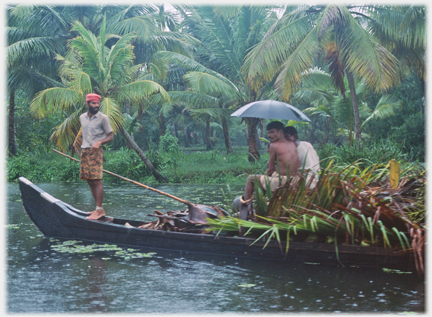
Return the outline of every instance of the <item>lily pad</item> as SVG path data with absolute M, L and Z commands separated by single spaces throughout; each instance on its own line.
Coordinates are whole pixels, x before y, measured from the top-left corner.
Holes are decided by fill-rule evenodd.
M 256 284 L 242 284 L 237 286 L 240 286 L 238 287 L 250 288 L 256 286 Z

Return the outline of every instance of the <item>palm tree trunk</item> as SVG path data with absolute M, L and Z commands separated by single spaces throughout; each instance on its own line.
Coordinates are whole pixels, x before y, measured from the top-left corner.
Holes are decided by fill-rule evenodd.
M 255 162 L 255 161 L 260 159 L 260 155 L 257 146 L 256 142 L 257 126 L 259 119 L 255 118 L 248 118 L 246 120 L 248 127 L 248 144 L 249 148 L 248 153 L 248 158 L 249 162 Z
M 225 143 L 227 149 L 227 153 L 232 153 L 234 152 L 232 146 L 229 135 L 228 125 L 227 123 L 227 119 L 224 117 L 222 117 L 221 120 L 222 124 L 223 132 Z
M 315 134 L 317 123 L 317 119 L 312 119 L 312 123 L 311 121 L 312 126 L 311 131 L 309 135 L 309 136 L 306 141 L 307 141 L 312 144 L 316 143 L 315 142 Z
M 348 71 L 347 72 L 347 78 L 349 85 L 351 96 L 353 109 L 354 119 L 354 127 L 356 143 L 357 145 L 361 146 L 361 127 L 359 113 L 358 104 L 355 87 L 354 78 L 352 73 Z
M 325 144 L 327 144 L 328 143 L 330 131 L 331 118 L 330 115 L 327 119 L 327 126 L 326 131 Z
M 160 136 L 164 136 L 165 135 L 166 127 L 165 117 L 160 113 L 159 116 L 159 130 Z
M 211 135 L 210 120 L 207 120 L 206 123 L 206 132 L 205 136 L 206 150 L 210 150 L 212 149 L 211 138 L 210 140 Z
M 121 132 L 126 139 L 129 145 L 138 155 L 147 167 L 151 172 L 158 182 L 166 182 L 169 180 L 168 179 L 160 174 L 154 167 L 150 161 L 129 134 L 124 128 L 125 127 L 121 127 Z
M 9 155 L 11 155 L 16 156 L 17 152 L 16 153 L 15 136 L 14 124 L 15 104 L 15 90 L 11 90 L 10 93 L 9 107 L 8 124 L 9 124 L 8 131 L 8 141 Z
M 191 147 L 190 146 L 189 135 L 187 129 L 187 127 L 183 119 L 183 131 L 185 144 L 185 148 Z
M 173 123 L 174 133 L 175 136 L 178 140 L 178 126 L 176 122 Z

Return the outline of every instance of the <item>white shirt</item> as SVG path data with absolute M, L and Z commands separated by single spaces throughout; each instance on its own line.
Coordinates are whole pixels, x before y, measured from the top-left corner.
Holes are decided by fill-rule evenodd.
M 308 173 L 307 179 L 309 180 L 310 177 L 315 177 L 311 184 L 310 188 L 314 188 L 318 180 L 318 174 L 320 169 L 319 158 L 315 150 L 312 145 L 308 142 L 304 141 L 300 141 L 300 143 L 297 149 L 298 154 L 299 158 L 299 167 L 298 171 L 301 173 L 304 170 L 309 170 L 314 173 Z

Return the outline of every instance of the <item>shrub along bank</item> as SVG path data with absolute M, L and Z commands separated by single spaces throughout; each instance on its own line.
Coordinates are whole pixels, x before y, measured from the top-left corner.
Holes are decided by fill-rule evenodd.
M 249 163 L 247 155 L 247 148 L 243 147 L 235 148 L 235 152 L 228 154 L 222 149 L 207 151 L 196 149 L 185 149 L 169 146 L 169 147 L 149 150 L 146 154 L 156 169 L 169 179 L 169 183 L 200 184 L 244 184 L 248 175 L 254 173 L 261 174 L 265 171 L 268 154 L 263 150 L 260 160 L 254 163 Z M 79 181 L 79 163 L 72 161 L 53 152 L 21 153 L 15 157 L 9 157 L 7 161 L 7 178 L 8 182 L 16 181 L 21 175 L 35 182 L 68 181 Z M 364 144 L 361 150 L 346 146 L 337 147 L 333 145 L 325 145 L 317 150 L 319 156 L 323 163 L 333 160 L 336 165 L 345 166 L 357 162 L 360 168 L 365 168 L 377 163 L 387 163 L 391 158 L 400 161 L 404 165 L 414 165 L 419 164 L 415 153 L 404 153 L 401 145 L 385 140 Z M 113 151 L 108 148 L 105 152 L 104 169 L 134 180 L 148 184 L 156 182 L 147 168 L 134 151 L 126 147 Z M 104 175 L 104 180 L 116 182 L 121 180 L 109 175 Z

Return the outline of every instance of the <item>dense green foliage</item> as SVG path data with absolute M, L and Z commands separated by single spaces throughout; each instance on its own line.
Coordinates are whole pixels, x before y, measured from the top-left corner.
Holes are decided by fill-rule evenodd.
M 203 148 L 179 148 L 176 142 L 176 138 L 168 133 L 163 139 L 159 148 L 154 148 L 148 151 L 148 156 L 155 166 L 164 176 L 168 176 L 171 183 L 222 184 L 244 184 L 248 175 L 253 173 L 260 174 L 265 170 L 268 154 L 263 150 L 261 160 L 253 164 L 249 163 L 247 154 L 246 147 L 234 147 L 236 152 L 227 154 L 222 148 L 207 151 Z M 29 152 L 9 158 L 7 166 L 8 181 L 15 181 L 18 177 L 23 176 L 35 182 L 64 181 L 75 181 L 79 179 L 79 164 L 52 152 L 42 151 L 33 153 Z M 344 166 L 357 162 L 359 168 L 365 168 L 377 163 L 386 164 L 391 159 L 406 163 L 417 164 L 415 158 L 405 153 L 402 144 L 387 140 L 365 143 L 362 150 L 354 151 L 346 145 L 338 147 L 328 144 L 316 149 L 323 165 L 332 160 L 339 166 Z M 104 169 L 128 178 L 146 183 L 151 183 L 155 181 L 150 172 L 134 151 L 126 147 L 113 150 L 108 147 L 105 153 Z M 119 180 L 113 176 L 105 175 L 104 179 L 111 181 L 118 182 Z
M 35 181 L 74 180 L 78 179 L 78 165 L 52 153 L 53 141 L 61 139 L 68 145 L 79 130 L 72 124 L 84 107 L 81 99 L 71 100 L 63 95 L 62 100 L 48 109 L 50 103 L 43 101 L 39 104 L 44 118 L 28 116 L 38 93 L 54 87 L 60 91 L 67 86 L 81 92 L 83 82 L 75 82 L 65 62 L 81 61 L 77 65 L 96 78 L 92 82 L 106 93 L 105 100 L 117 95 L 115 119 L 121 131 L 129 134 L 156 169 L 172 183 L 243 183 L 249 173 L 264 172 L 267 157 L 265 149 L 258 138 L 248 138 L 248 133 L 256 133 L 263 138 L 268 120 L 257 123 L 229 117 L 230 113 L 251 100 L 268 99 L 284 99 L 292 89 L 289 102 L 302 110 L 308 109 L 312 124 L 293 123 L 298 128 L 300 139 L 311 142 L 324 162 L 332 158 L 338 166 L 358 161 L 364 167 L 379 162 L 384 164 L 391 159 L 413 163 L 425 161 L 425 146 L 424 35 L 425 15 L 423 6 L 264 6 L 174 6 L 177 11 L 163 11 L 166 20 L 161 20 L 160 7 L 149 4 L 133 6 L 8 6 L 8 79 L 9 155 L 7 164 L 8 182 L 22 175 Z M 154 182 L 154 174 L 127 142 L 123 133 L 117 133 L 112 143 L 107 146 L 105 168 L 121 175 L 149 183 Z M 362 71 L 355 72 L 355 65 L 361 65 L 363 57 L 343 52 L 356 52 L 356 46 L 374 42 L 399 71 L 380 84 L 388 89 L 369 88 L 370 78 Z M 115 78 L 129 82 L 152 82 L 168 92 L 171 103 L 152 90 L 143 98 L 131 98 L 145 87 L 137 85 L 125 96 L 117 91 L 121 84 L 112 82 Z M 120 39 L 129 45 L 129 53 L 110 64 L 116 72 L 111 74 L 95 71 L 105 60 L 103 55 L 122 43 Z M 307 49 L 307 45 L 316 43 L 319 28 L 324 56 Z M 362 145 L 354 142 L 354 119 L 361 121 Z M 248 153 L 256 143 L 262 158 L 250 164 Z M 358 119 L 353 113 L 350 90 L 355 92 L 358 103 Z M 348 20 L 351 27 L 349 38 L 338 32 L 338 26 L 346 26 Z M 291 81 L 275 90 L 273 85 L 288 74 Z M 86 34 L 96 41 L 91 45 L 78 37 Z M 365 37 L 357 26 L 367 26 L 371 33 Z M 354 73 L 355 86 L 348 85 L 347 74 Z M 335 52 L 334 40 L 346 46 Z M 289 69 L 285 61 L 291 61 L 300 68 Z M 80 43 L 81 58 L 72 48 Z M 90 65 L 83 56 L 100 62 Z M 381 105 L 388 95 L 393 102 Z M 281 45 L 292 40 L 294 47 Z M 57 60 L 47 68 L 44 62 Z M 166 21 L 170 21 L 169 31 L 165 32 Z M 58 101 L 58 96 L 47 99 Z M 263 77 L 254 77 L 254 71 Z M 98 56 L 97 50 L 106 52 Z

